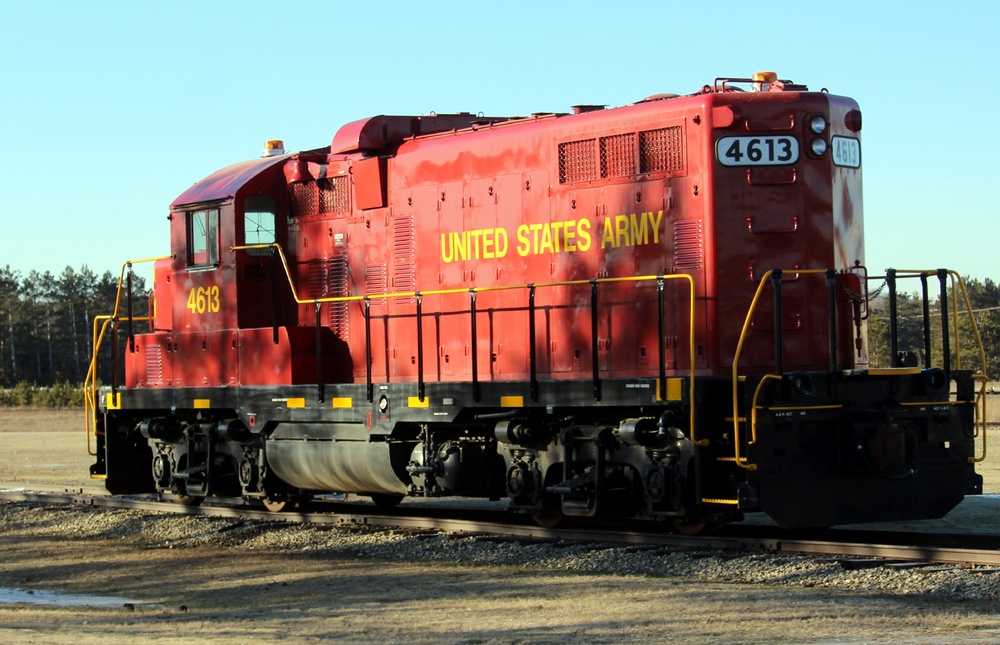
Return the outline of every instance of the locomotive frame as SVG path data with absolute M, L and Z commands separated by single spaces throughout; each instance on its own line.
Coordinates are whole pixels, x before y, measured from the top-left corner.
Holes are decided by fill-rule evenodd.
M 546 522 L 562 517 L 651 517 L 689 531 L 761 510 L 786 527 L 941 516 L 982 485 L 972 463 L 985 457 L 984 377 L 961 367 L 961 350 L 951 351 L 948 307 L 941 314 L 942 365 L 931 364 L 932 325 L 925 311 L 923 366 L 905 365 L 896 345 L 896 280 L 918 278 L 928 302 L 928 278 L 938 278 L 942 303 L 965 291 L 958 274 L 944 270 L 888 272 L 880 278 L 867 277 L 854 220 L 860 220 L 860 114 L 855 104 L 766 76 L 722 81 L 691 97 L 658 97 L 624 108 L 519 119 L 457 115 L 373 118 L 343 127 L 329 149 L 266 158 L 221 171 L 180 196 L 172 208 L 172 257 L 155 259 L 155 308 L 146 334 L 134 334 L 132 314 L 103 316 L 94 338 L 128 323 L 125 379 L 99 392 L 93 377 L 88 384 L 88 437 L 96 437 L 94 475 L 114 493 L 172 491 L 193 504 L 210 495 L 241 496 L 280 511 L 319 492 L 358 493 L 390 506 L 408 495 L 502 498 Z M 893 367 L 870 370 L 863 359 L 869 279 L 884 279 L 889 286 Z M 633 164 L 620 146 L 646 135 L 674 140 L 662 166 Z M 270 199 L 275 238 L 251 244 L 248 223 Z M 542 140 L 553 147 L 552 163 L 508 160 Z M 793 155 L 797 164 L 746 166 L 751 154 Z M 773 92 L 738 95 L 728 89 L 737 81 L 774 85 Z M 439 235 L 440 256 L 427 255 L 420 233 Z M 746 224 L 743 237 L 720 233 L 725 218 Z M 613 200 L 641 205 L 628 215 L 608 215 Z M 839 139 L 845 150 L 816 152 L 817 138 Z M 594 207 L 592 216 L 556 217 L 559 207 L 577 213 L 578 203 Z M 518 208 L 505 210 L 501 198 L 516 188 Z M 447 200 L 454 189 L 462 191 L 460 209 Z M 835 189 L 815 199 L 824 179 Z M 435 278 L 442 288 L 417 289 Z

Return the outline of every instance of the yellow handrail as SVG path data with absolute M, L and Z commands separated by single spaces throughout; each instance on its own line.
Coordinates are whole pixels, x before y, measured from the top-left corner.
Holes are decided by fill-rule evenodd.
M 523 285 L 511 285 L 399 292 L 361 296 L 340 296 L 306 299 L 299 296 L 286 256 L 280 244 L 261 244 L 233 246 L 229 248 L 230 252 L 266 249 L 272 249 L 278 253 L 282 266 L 294 300 L 298 305 L 349 302 L 357 302 L 365 300 L 378 300 L 391 298 L 482 293 L 498 291 L 520 290 L 533 287 L 537 288 L 662 280 L 687 280 L 689 289 L 689 359 L 690 363 L 689 392 L 690 411 L 689 430 L 691 441 L 698 445 L 707 445 L 707 440 L 698 440 L 696 436 L 695 399 L 695 374 L 696 362 L 695 339 L 695 313 L 696 295 L 693 277 L 687 274 L 650 275 L 531 283 Z
M 741 457 L 740 450 L 740 423 L 738 399 L 738 362 L 756 307 L 764 288 L 776 270 L 767 270 L 759 280 L 757 289 L 751 302 L 739 339 L 732 365 L 732 395 L 735 455 L 737 465 L 747 470 L 757 470 L 757 465 L 749 462 L 745 457 Z M 797 268 L 789 271 L 798 274 L 826 274 L 828 269 L 805 269 Z M 757 437 L 753 437 L 754 442 Z
M 985 351 L 972 308 L 962 277 L 956 271 L 947 270 L 952 286 L 952 333 L 955 349 L 956 369 L 961 369 L 961 352 L 958 319 L 958 307 L 957 294 L 960 290 L 967 311 L 975 340 L 977 344 L 980 363 L 983 373 L 972 373 L 972 380 L 981 382 L 974 401 L 974 439 L 982 435 L 982 455 L 978 457 L 973 456 L 968 458 L 970 463 L 978 463 L 985 460 L 987 453 L 986 420 L 986 402 L 985 397 L 988 378 L 985 373 L 986 365 Z M 939 270 L 914 270 L 896 270 L 897 277 L 913 277 L 937 275 Z
M 132 265 L 170 259 L 174 256 L 162 256 L 127 261 L 122 264 L 116 294 L 114 309 L 112 315 L 101 315 L 94 318 L 93 336 L 91 361 L 85 378 L 84 389 L 85 424 L 88 455 L 96 456 L 96 449 L 91 450 L 91 433 L 92 429 L 96 440 L 97 414 L 97 369 L 98 353 L 108 326 L 113 321 L 118 321 L 119 312 L 126 268 L 131 270 Z M 151 317 L 133 317 L 133 320 L 151 320 Z M 104 321 L 98 333 L 98 321 Z

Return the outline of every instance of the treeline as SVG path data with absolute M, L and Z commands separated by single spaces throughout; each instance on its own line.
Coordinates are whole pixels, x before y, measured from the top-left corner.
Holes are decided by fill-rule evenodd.
M 78 270 L 68 267 L 57 276 L 49 272 L 32 271 L 26 275 L 8 266 L 0 270 L 0 388 L 7 390 L 20 387 L 23 395 L 32 387 L 53 388 L 67 383 L 82 385 L 89 369 L 94 347 L 94 317 L 113 313 L 118 290 L 119 276 L 108 271 L 99 276 L 85 265 Z M 133 316 L 138 317 L 147 316 L 149 300 L 145 280 L 136 274 L 133 278 Z M 110 384 L 112 377 L 111 344 L 109 334 L 102 344 L 97 380 Z M 120 315 L 126 315 L 126 296 L 123 290 Z M 119 342 L 119 351 L 124 350 L 124 332 Z M 135 329 L 145 331 L 145 324 L 140 324 Z M 4 392 L 4 399 L 13 396 Z

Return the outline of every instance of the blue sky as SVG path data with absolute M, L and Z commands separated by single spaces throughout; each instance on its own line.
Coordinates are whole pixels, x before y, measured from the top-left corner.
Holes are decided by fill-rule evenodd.
M 288 150 L 326 146 L 340 125 L 369 115 L 467 111 L 498 115 L 567 110 L 572 104 L 624 105 L 658 92 L 690 93 L 719 76 L 747 76 L 756 70 L 775 70 L 782 77 L 856 98 L 862 107 L 867 258 L 870 269 L 947 267 L 977 278 L 1000 280 L 1000 231 L 996 194 L 1000 129 L 991 110 L 1000 106 L 998 3 L 806 2 L 589 2 L 322 2 L 73 2 L 0 0 L 0 230 L 0 267 L 61 273 L 66 266 L 117 271 L 124 260 L 168 254 L 167 205 L 194 182 L 225 165 L 259 156 L 265 139 L 282 138 Z

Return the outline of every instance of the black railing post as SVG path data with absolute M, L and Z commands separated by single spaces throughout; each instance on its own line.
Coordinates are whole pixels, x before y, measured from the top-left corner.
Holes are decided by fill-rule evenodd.
M 895 269 L 887 269 L 886 274 L 886 285 L 888 290 L 889 306 L 890 357 L 890 364 L 892 368 L 899 367 L 898 344 L 898 307 L 896 289 L 896 273 Z
M 275 248 L 273 245 L 269 247 L 270 251 L 269 260 L 271 291 L 271 312 L 273 335 L 273 342 L 275 345 L 279 344 L 279 337 L 277 313 L 277 303 L 278 305 L 275 260 Z
M 920 278 L 922 290 L 922 314 L 924 342 L 924 368 L 931 368 L 931 339 L 930 316 L 930 308 L 927 274 L 921 274 Z
M 135 345 L 133 323 L 134 314 L 133 313 L 133 277 L 132 264 L 128 262 L 127 267 L 128 271 L 127 286 L 127 299 L 128 321 L 128 333 L 129 349 L 130 353 L 135 353 Z
M 951 372 L 949 313 L 947 287 L 947 281 L 948 273 L 946 269 L 939 269 L 937 273 L 940 285 L 940 303 L 942 330 L 942 337 L 943 367 L 947 378 L 950 382 Z
M 422 316 L 422 296 L 419 292 L 415 292 L 416 300 L 416 316 L 417 338 L 417 359 L 418 381 L 418 399 L 422 402 L 425 398 L 424 368 L 423 367 L 424 360 L 423 351 Z
M 538 401 L 537 360 L 536 337 L 535 304 L 536 288 L 533 284 L 529 284 L 529 304 L 528 308 L 529 318 L 529 361 L 530 383 L 530 397 L 533 402 Z
M 665 281 L 663 276 L 657 276 L 658 326 L 659 376 L 658 395 L 661 400 L 666 400 L 666 384 L 665 331 L 664 308 L 664 293 Z
M 318 389 L 317 393 L 318 397 L 317 401 L 321 403 L 324 399 L 325 394 L 324 389 L 324 383 L 322 365 L 322 348 L 321 319 L 321 303 L 315 302 L 315 321 L 316 335 L 315 339 L 316 347 L 316 365 L 317 383 Z
M 372 356 L 371 343 L 370 303 L 369 296 L 364 296 L 364 314 L 365 326 L 366 348 L 366 391 L 368 403 L 373 403 L 373 398 L 372 365 L 373 360 Z
M 783 352 L 782 323 L 783 319 L 782 310 L 782 269 L 775 269 L 772 273 L 771 279 L 774 296 L 774 332 L 775 354 L 775 366 L 777 374 L 783 374 Z
M 828 269 L 826 273 L 826 283 L 828 299 L 828 306 L 829 312 L 828 316 L 829 334 L 829 362 L 831 374 L 836 374 L 838 365 L 837 356 L 837 327 L 836 294 L 836 271 L 833 269 Z
M 593 381 L 593 394 L 596 401 L 601 401 L 601 385 L 599 375 L 598 332 L 598 283 L 596 279 L 591 279 L 591 320 L 592 342 L 592 359 Z
M 470 314 L 471 318 L 470 322 L 471 342 L 472 347 L 471 352 L 472 388 L 473 401 L 478 402 L 480 397 L 479 392 L 478 369 L 478 346 L 477 323 L 477 312 L 476 308 L 477 294 L 475 288 L 470 288 Z

